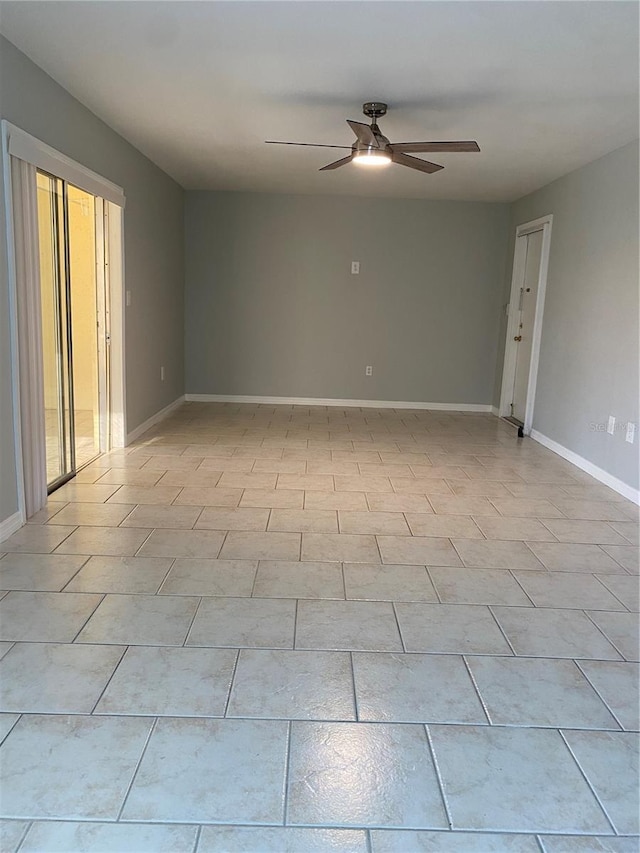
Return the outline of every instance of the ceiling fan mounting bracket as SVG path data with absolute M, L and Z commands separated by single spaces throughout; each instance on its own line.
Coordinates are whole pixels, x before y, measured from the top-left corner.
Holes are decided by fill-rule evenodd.
M 380 102 L 367 102 L 363 104 L 362 112 L 368 117 L 372 119 L 375 124 L 377 119 L 385 115 L 388 107 L 386 103 Z

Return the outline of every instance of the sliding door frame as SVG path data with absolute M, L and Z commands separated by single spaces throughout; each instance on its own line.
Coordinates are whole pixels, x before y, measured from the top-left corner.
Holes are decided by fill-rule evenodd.
M 29 336 L 23 322 L 19 320 L 18 291 L 28 283 L 18 282 L 16 252 L 22 253 L 30 270 L 35 270 L 39 280 L 39 273 L 37 213 L 34 188 L 21 188 L 22 216 L 27 227 L 22 227 L 22 245 L 16 246 L 15 214 L 11 164 L 13 160 L 23 161 L 34 167 L 70 183 L 104 200 L 104 208 L 97 234 L 102 230 L 105 257 L 103 285 L 109 295 L 108 314 L 109 355 L 111 379 L 107 389 L 110 401 L 110 421 L 101 428 L 101 439 L 109 437 L 111 448 L 126 446 L 126 382 L 125 371 L 123 210 L 125 203 L 124 191 L 118 186 L 62 154 L 9 122 L 2 120 L 1 129 L 9 287 L 9 311 L 12 369 L 11 373 L 18 511 L 22 524 L 27 520 L 26 491 L 37 497 L 30 499 L 29 514 L 34 514 L 47 500 L 41 498 L 41 483 L 25 483 L 25 473 L 30 470 L 32 479 L 38 476 L 39 465 L 34 466 L 35 457 L 44 454 L 44 449 L 36 446 L 44 440 L 39 436 L 40 426 L 33 425 L 35 450 L 22 440 L 20 351 L 24 352 L 22 376 L 29 378 L 34 370 L 42 371 L 41 322 L 39 314 L 36 325 L 39 335 Z

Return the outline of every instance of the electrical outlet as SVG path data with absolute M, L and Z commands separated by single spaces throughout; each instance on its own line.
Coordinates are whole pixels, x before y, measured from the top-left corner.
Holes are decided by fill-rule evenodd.
M 131 304 L 131 292 L 132 291 L 128 290 L 126 292 L 126 305 L 128 308 Z
M 625 440 L 629 443 L 633 444 L 635 436 L 635 423 L 629 421 L 627 424 L 626 436 Z
M 614 435 L 616 418 L 614 416 L 610 415 L 608 421 L 607 432 L 612 435 Z
M 351 266 L 351 274 L 355 275 L 360 273 L 360 262 L 358 261 L 352 261 Z
M 161 381 L 164 381 L 165 379 L 165 370 L 164 366 L 161 366 L 160 371 L 160 375 Z
M 371 366 L 366 366 L 365 371 L 365 375 L 368 376 L 372 376 L 373 372 L 373 367 Z

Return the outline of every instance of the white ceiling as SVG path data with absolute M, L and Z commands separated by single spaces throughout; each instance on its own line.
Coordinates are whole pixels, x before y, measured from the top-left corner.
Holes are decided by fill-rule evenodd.
M 339 0 L 332 2 L 156 2 L 117 2 L 1 2 L 0 31 L 65 88 L 187 188 L 348 194 L 503 201 L 513 200 L 634 139 L 638 134 L 638 5 L 634 2 L 536 2 L 455 2 L 383 2 Z M 318 168 L 348 152 L 263 145 L 265 138 L 350 145 L 353 137 L 344 119 L 365 120 L 360 111 L 364 100 L 384 100 L 391 106 L 380 127 L 391 141 L 477 139 L 481 154 L 432 155 L 447 168 L 431 176 L 393 165 L 374 173 L 353 165 L 320 174 Z

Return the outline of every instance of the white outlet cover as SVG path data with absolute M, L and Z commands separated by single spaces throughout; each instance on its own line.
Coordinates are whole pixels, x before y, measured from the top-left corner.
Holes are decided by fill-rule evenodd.
M 608 421 L 607 432 L 612 435 L 614 434 L 615 428 L 615 424 L 616 420 L 614 416 L 610 415 Z
M 360 270 L 360 262 L 358 261 L 352 261 L 351 266 L 351 274 L 359 274 Z
M 632 422 L 628 422 L 627 426 L 626 437 L 626 441 L 631 444 L 634 442 L 635 434 L 635 424 Z

